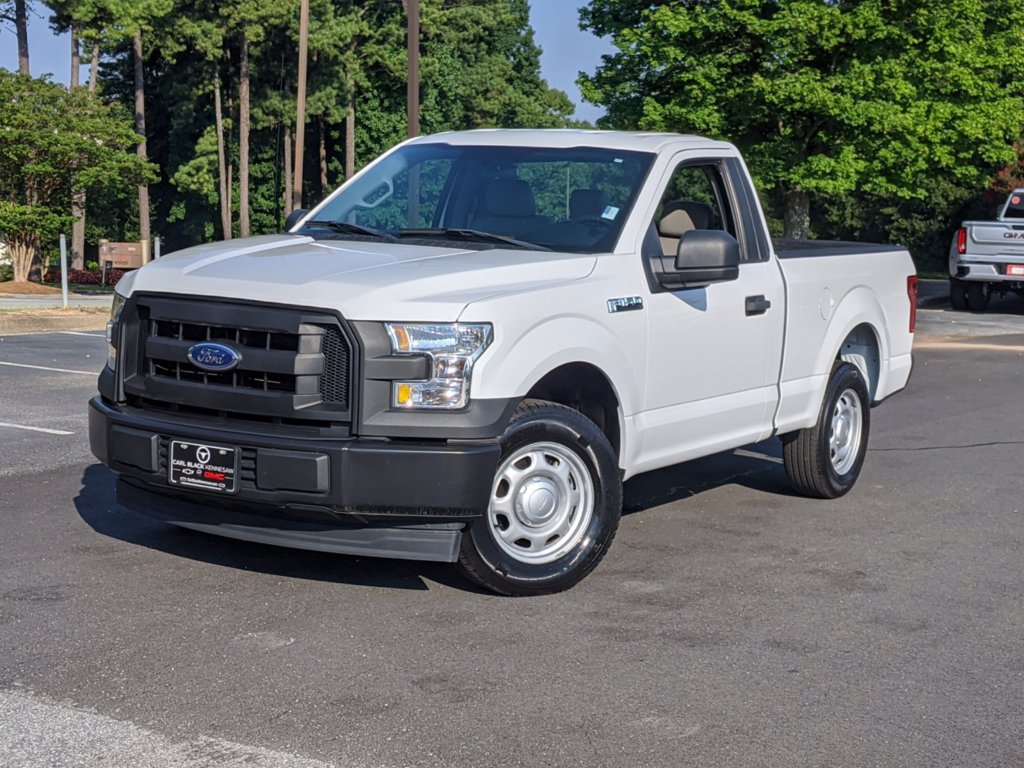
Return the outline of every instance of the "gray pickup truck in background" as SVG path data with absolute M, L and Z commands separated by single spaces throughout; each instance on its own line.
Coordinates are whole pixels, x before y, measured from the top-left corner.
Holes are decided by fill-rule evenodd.
M 1016 189 L 1008 197 L 995 221 L 965 221 L 953 238 L 949 253 L 950 299 L 953 308 L 959 310 L 969 309 L 978 312 L 985 310 L 992 293 L 1016 292 L 1024 296 L 1024 189 Z

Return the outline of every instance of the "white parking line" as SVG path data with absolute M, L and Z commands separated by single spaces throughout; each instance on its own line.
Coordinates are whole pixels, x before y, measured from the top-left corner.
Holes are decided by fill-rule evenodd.
M 42 366 L 33 365 L 0 361 L 0 365 L 22 368 L 47 371 L 95 376 L 99 376 L 97 371 L 84 371 Z
M 64 335 L 89 336 L 87 337 L 105 338 L 105 333 L 93 333 L 83 332 L 67 331 L 57 332 Z
M 72 435 L 75 433 L 73 432 L 25 425 L 21 425 L 4 422 L 0 422 L 0 428 L 4 427 L 39 432 L 49 434 L 65 436 Z
M 3 765 L 36 766 L 89 766 L 93 768 L 116 768 L 122 766 L 187 766 L 194 768 L 333 768 L 333 764 L 299 755 L 197 734 L 186 739 L 166 736 L 126 720 L 119 720 L 65 703 L 53 702 L 33 692 L 0 691 L 0 722 L 7 723 L 0 731 L 0 756 L 11 759 Z

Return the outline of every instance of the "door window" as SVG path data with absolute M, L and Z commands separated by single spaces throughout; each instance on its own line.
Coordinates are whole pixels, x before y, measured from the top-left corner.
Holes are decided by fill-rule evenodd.
M 723 230 L 736 237 L 735 222 L 726 198 L 724 181 L 719 163 L 681 164 L 675 170 L 662 196 L 653 222 L 659 238 L 663 254 L 667 257 L 675 257 L 680 240 L 686 232 L 696 229 Z

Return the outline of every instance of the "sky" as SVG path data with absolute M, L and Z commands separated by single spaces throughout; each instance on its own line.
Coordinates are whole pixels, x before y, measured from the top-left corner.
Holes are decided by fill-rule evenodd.
M 603 109 L 582 102 L 575 81 L 580 71 L 593 72 L 599 63 L 602 54 L 612 52 L 611 42 L 580 30 L 578 22 L 578 8 L 586 4 L 584 0 L 531 0 L 531 23 L 535 31 L 535 40 L 543 51 L 541 59 L 542 75 L 552 87 L 565 91 L 577 107 L 576 118 L 593 121 L 603 114 Z M 68 35 L 56 36 L 49 29 L 47 9 L 40 8 L 29 17 L 29 45 L 31 74 L 36 77 L 49 72 L 57 82 L 67 83 L 69 79 L 70 59 L 70 43 Z M 18 65 L 16 39 L 13 31 L 5 26 L 0 29 L 0 67 L 15 71 Z M 82 72 L 83 79 L 88 76 L 87 70 Z

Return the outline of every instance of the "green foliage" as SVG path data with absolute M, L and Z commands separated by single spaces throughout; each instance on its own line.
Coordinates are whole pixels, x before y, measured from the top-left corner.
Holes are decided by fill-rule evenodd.
M 134 146 L 136 138 L 127 115 L 116 107 L 104 104 L 80 88 L 72 91 L 43 79 L 34 79 L 0 70 L 0 198 L 32 205 L 56 206 L 65 202 L 70 206 L 70 196 L 73 189 L 93 190 L 127 182 L 137 183 L 154 177 L 153 169 L 125 150 Z
M 129 151 L 136 139 L 129 117 L 119 108 L 102 103 L 83 89 L 70 90 L 43 79 L 34 79 L 0 70 L 0 238 L 11 246 L 16 280 L 26 280 L 31 262 L 38 257 L 41 244 L 54 242 L 58 233 L 70 229 L 70 218 L 62 212 L 70 210 L 72 192 L 79 190 L 103 192 L 124 184 L 136 184 L 154 177 L 154 169 Z
M 483 0 L 453 0 L 425 15 L 424 72 L 426 90 L 423 106 L 423 127 L 426 132 L 475 127 L 564 127 L 575 109 L 564 92 L 549 89 L 540 74 L 540 52 L 534 42 L 528 18 L 530 8 L 525 0 L 494 2 Z
M 585 99 L 609 107 L 601 126 L 701 133 L 734 141 L 744 150 L 759 185 L 778 194 L 773 203 L 779 207 L 793 190 L 834 209 L 837 199 L 886 200 L 888 208 L 906 210 L 900 201 L 926 201 L 940 177 L 961 190 L 945 202 L 983 190 L 994 169 L 1012 157 L 1011 142 L 1021 135 L 1024 113 L 1018 77 L 1024 66 L 1024 6 L 1017 0 L 900 0 L 595 0 L 581 12 L 582 25 L 600 35 L 611 35 L 617 50 L 593 75 L 580 78 Z M 828 225 L 828 215 L 815 220 Z
M 53 0 L 51 24 L 62 31 L 74 23 L 85 44 L 100 41 L 104 56 L 99 88 L 105 102 L 134 109 L 131 37 L 140 28 L 144 38 L 147 144 L 149 158 L 159 169 L 150 186 L 155 232 L 163 237 L 165 252 L 220 236 L 219 179 L 213 93 L 216 82 L 221 83 L 233 216 L 237 223 L 238 203 L 239 47 L 243 30 L 249 44 L 251 92 L 250 176 L 249 196 L 252 233 L 277 232 L 283 223 L 285 129 L 294 131 L 298 44 L 298 1 L 198 0 Z M 345 120 L 350 103 L 355 111 L 355 161 L 357 169 L 406 137 L 406 16 L 400 0 L 311 0 L 304 195 L 307 205 L 328 193 L 344 177 Z M 540 76 L 539 51 L 532 36 L 528 0 L 421 0 L 421 125 L 424 132 L 492 126 L 567 126 L 573 109 L 564 93 L 550 89 Z M 121 181 L 88 192 L 87 241 L 138 237 L 138 215 L 134 208 L 134 188 Z M 319 145 L 322 131 L 326 152 L 327 186 L 321 184 Z

